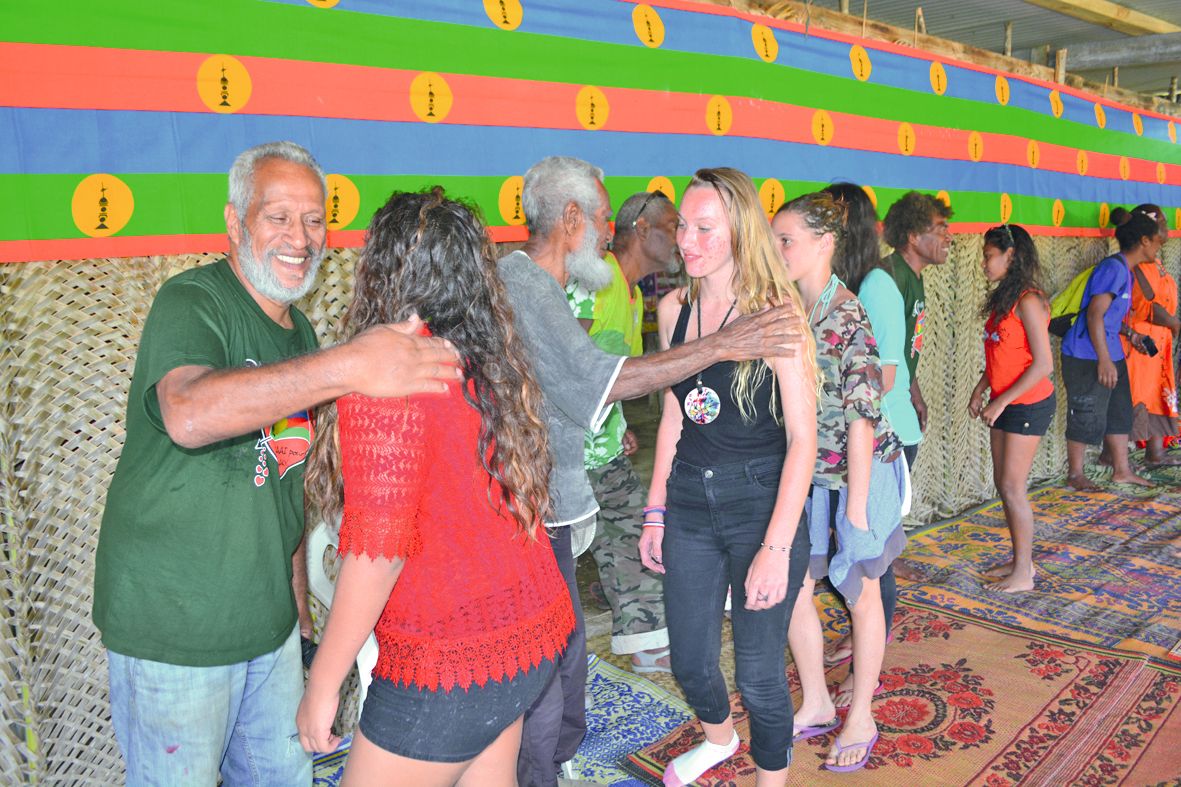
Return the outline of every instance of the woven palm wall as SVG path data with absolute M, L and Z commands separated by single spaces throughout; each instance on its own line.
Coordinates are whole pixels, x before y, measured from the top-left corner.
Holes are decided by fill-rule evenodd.
M 122 763 L 109 726 L 104 653 L 90 618 L 93 560 L 106 490 L 122 445 L 125 402 L 140 332 L 156 290 L 167 277 L 212 258 L 187 256 L 16 264 L 0 267 L 0 313 L 4 314 L 0 352 L 0 478 L 0 596 L 5 628 L 0 644 L 0 782 L 110 785 L 122 782 Z M 985 293 L 978 236 L 957 236 L 947 265 L 928 271 L 929 334 L 918 376 L 931 410 L 930 427 L 916 467 L 915 517 L 926 520 L 948 516 L 993 496 L 986 428 L 966 417 L 967 398 L 982 368 L 981 322 L 976 313 Z M 319 286 L 303 306 L 324 342 L 334 341 L 339 320 L 350 296 L 354 250 L 330 253 Z M 1059 290 L 1079 268 L 1105 255 L 1110 242 L 1070 238 L 1038 239 L 1050 291 Z M 1032 470 L 1035 481 L 1060 476 L 1065 454 L 1061 398 L 1058 416 Z M 1166 263 L 1175 276 L 1181 261 L 1181 241 L 1173 240 L 1164 249 Z M 351 699 L 341 709 L 342 718 L 355 718 Z

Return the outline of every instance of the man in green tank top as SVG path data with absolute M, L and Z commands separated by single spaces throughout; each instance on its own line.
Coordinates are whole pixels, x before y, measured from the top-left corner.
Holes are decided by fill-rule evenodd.
M 128 784 L 217 784 L 219 773 L 226 784 L 311 784 L 310 760 L 298 743 L 294 718 L 303 689 L 299 630 L 310 633 L 303 552 L 303 467 L 315 430 L 310 408 L 351 391 L 390 397 L 444 388 L 443 380 L 459 377 L 453 353 L 441 341 L 417 336 L 418 320 L 365 332 L 335 348 L 319 351 L 312 325 L 292 303 L 310 292 L 326 246 L 324 172 L 305 149 L 283 141 L 248 149 L 233 164 L 225 216 L 230 243 L 229 258 L 180 273 L 162 285 L 145 324 L 128 399 L 126 441 L 107 496 L 96 561 L 93 616 L 108 650 L 112 720 L 126 762 Z

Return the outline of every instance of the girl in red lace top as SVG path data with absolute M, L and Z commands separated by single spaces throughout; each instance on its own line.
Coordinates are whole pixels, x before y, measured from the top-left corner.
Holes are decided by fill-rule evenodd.
M 1027 493 L 1028 477 L 1040 439 L 1046 432 L 1056 407 L 1051 376 L 1053 366 L 1048 332 L 1049 306 L 1039 285 L 1040 265 L 1037 251 L 1028 232 L 1018 225 L 1006 224 L 990 229 L 984 236 L 983 272 L 988 281 L 995 284 L 981 312 L 985 319 L 985 369 L 970 398 L 968 413 L 989 425 L 995 484 L 1001 498 L 1012 541 L 1013 559 L 984 572 L 999 579 L 990 587 L 1006 592 L 1030 591 L 1034 588 L 1032 554 L 1033 516 Z M 985 389 L 991 391 L 987 405 L 984 401 Z
M 539 415 L 539 392 L 526 366 L 484 229 L 468 210 L 436 190 L 428 194 L 395 194 L 374 217 L 356 273 L 356 292 L 344 322 L 348 333 L 422 314 L 433 333 L 453 343 L 464 364 L 465 382 L 451 384 L 445 394 L 382 400 L 351 394 L 337 401 L 338 430 L 331 411 L 325 413 L 307 481 L 311 504 L 331 520 L 341 512 L 340 549 L 343 559 L 332 608 L 297 719 L 304 748 L 325 752 L 339 743 L 331 733 L 340 686 L 368 633 L 375 630 L 380 653 L 346 766 L 345 781 L 363 784 L 513 784 L 523 714 L 547 684 L 575 623 L 571 600 L 549 543 L 536 527 L 548 503 L 546 480 L 549 471 L 547 431 Z

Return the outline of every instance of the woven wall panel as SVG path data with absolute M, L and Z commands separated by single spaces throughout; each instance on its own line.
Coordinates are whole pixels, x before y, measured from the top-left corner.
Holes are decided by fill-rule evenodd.
M 124 409 L 138 340 L 154 294 L 165 278 L 214 257 L 180 256 L 0 266 L 0 306 L 4 315 L 0 346 L 0 389 L 7 392 L 0 409 L 0 599 L 6 617 L 0 652 L 0 773 L 21 783 L 109 785 L 122 782 L 122 763 L 110 729 L 105 655 L 90 616 L 94 555 L 106 490 L 122 446 Z M 918 376 L 931 410 L 931 424 L 917 463 L 914 516 L 925 521 L 947 516 L 994 496 L 986 428 L 966 416 L 967 399 L 983 365 L 979 306 L 984 296 L 979 236 L 958 236 L 947 265 L 928 270 L 929 331 Z M 339 319 L 350 298 L 355 250 L 331 252 L 325 261 L 319 286 L 303 306 L 324 343 L 335 341 Z M 1098 260 L 1108 249 L 1107 242 L 1072 238 L 1038 238 L 1050 290 L 1059 290 L 1080 267 Z M 1059 398 L 1059 413 L 1037 456 L 1032 481 L 1061 476 L 1065 457 L 1063 399 Z M 1163 250 L 1167 266 L 1175 276 L 1181 263 L 1181 241 L 1173 240 Z M 340 718 L 356 718 L 350 681 Z M 319 623 L 324 611 L 313 605 Z

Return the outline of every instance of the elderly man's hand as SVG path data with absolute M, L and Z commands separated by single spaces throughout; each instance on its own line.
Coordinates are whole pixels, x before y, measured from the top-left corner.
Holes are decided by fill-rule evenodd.
M 348 344 L 354 355 L 352 366 L 353 389 L 358 393 L 374 397 L 388 397 L 407 396 L 420 393 L 445 393 L 447 383 L 462 380 L 462 374 L 457 353 L 451 344 L 443 339 L 421 335 L 423 322 L 416 316 L 409 320 L 393 325 L 376 325 L 355 336 Z
M 722 345 L 723 357 L 729 360 L 740 361 L 774 357 L 792 357 L 797 352 L 805 327 L 803 321 L 792 305 L 787 304 L 773 307 L 757 313 L 740 317 L 715 334 Z

